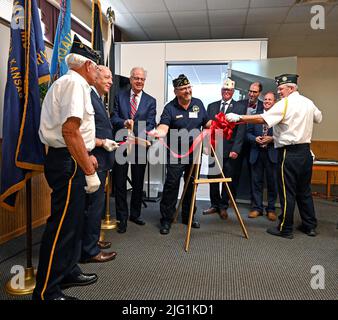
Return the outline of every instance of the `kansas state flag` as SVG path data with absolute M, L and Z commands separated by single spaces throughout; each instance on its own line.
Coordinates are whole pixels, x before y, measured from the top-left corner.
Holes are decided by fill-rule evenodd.
M 8 63 L 7 79 L 4 102 L 3 129 L 2 159 L 1 178 L 0 205 L 9 210 L 14 210 L 16 192 L 25 186 L 26 180 L 43 170 L 45 151 L 44 146 L 40 141 L 38 133 L 41 109 L 39 84 L 49 82 L 49 67 L 47 62 L 40 21 L 36 0 L 14 0 L 11 23 L 11 34 Z
M 60 0 L 60 10 L 57 27 L 54 43 L 54 45 L 51 63 L 51 68 L 50 72 L 52 81 L 54 81 L 64 74 L 68 72 L 68 67 L 65 61 L 65 57 L 69 52 L 71 48 L 72 44 L 71 29 L 71 0 Z

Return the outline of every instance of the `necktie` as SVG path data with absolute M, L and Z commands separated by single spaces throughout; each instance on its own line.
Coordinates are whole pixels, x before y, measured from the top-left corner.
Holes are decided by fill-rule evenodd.
M 268 132 L 268 128 L 269 129 L 267 125 L 265 124 L 263 124 L 263 136 L 267 136 Z
M 224 100 L 221 105 L 221 110 L 219 110 L 223 113 L 225 113 L 227 105 L 227 104 Z
M 137 111 L 137 104 L 136 100 L 137 94 L 133 94 L 130 101 L 131 113 L 130 111 L 131 117 L 131 119 L 134 119 L 135 115 Z

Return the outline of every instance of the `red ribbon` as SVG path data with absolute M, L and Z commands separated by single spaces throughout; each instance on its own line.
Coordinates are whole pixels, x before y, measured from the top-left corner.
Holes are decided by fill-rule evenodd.
M 194 140 L 188 151 L 184 155 L 178 154 L 171 150 L 169 146 L 165 143 L 163 138 L 158 138 L 161 144 L 165 146 L 175 158 L 179 158 L 180 159 L 189 156 L 202 141 L 205 137 L 210 136 L 211 144 L 215 149 L 216 137 L 215 139 L 216 130 L 222 130 L 222 134 L 223 134 L 222 138 L 227 140 L 231 139 L 233 132 L 235 126 L 244 123 L 242 122 L 229 122 L 226 118 L 224 113 L 220 112 L 215 116 L 215 120 L 212 120 L 212 123 L 210 129 L 206 129 L 201 132 Z M 145 132 L 149 135 L 156 137 L 150 132 Z

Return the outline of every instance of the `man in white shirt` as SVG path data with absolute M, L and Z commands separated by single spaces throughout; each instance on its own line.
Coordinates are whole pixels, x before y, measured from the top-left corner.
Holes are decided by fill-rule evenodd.
M 316 236 L 316 228 L 317 224 L 311 191 L 311 186 L 312 166 L 313 160 L 310 150 L 310 146 L 313 127 L 313 123 L 320 123 L 322 119 L 322 113 L 314 104 L 311 100 L 299 94 L 298 90 L 297 81 L 298 75 L 290 74 L 283 74 L 275 78 L 281 100 L 274 105 L 268 112 L 258 115 L 250 115 L 240 116 L 232 113 L 227 115 L 227 119 L 232 122 L 243 121 L 249 123 L 257 123 L 266 124 L 270 127 L 273 127 L 273 135 L 275 147 L 278 148 L 278 186 L 281 205 L 281 212 L 277 228 L 270 228 L 266 231 L 273 235 L 291 239 L 293 238 L 293 215 L 296 202 L 298 206 L 302 221 L 302 225 L 298 229 L 310 236 Z
M 62 293 L 62 289 L 74 286 L 82 286 L 91 284 L 97 281 L 97 274 L 83 274 L 77 263 L 84 215 L 85 199 L 86 193 L 93 193 L 100 187 L 100 181 L 96 172 L 97 164 L 96 158 L 88 153 L 95 147 L 95 131 L 94 112 L 90 95 L 91 89 L 90 85 L 94 85 L 97 78 L 97 63 L 99 56 L 90 48 L 82 44 L 76 35 L 69 55 L 65 57 L 70 70 L 63 76 L 54 82 L 47 93 L 42 106 L 39 134 L 42 142 L 48 146 L 48 151 L 45 163 L 45 177 L 52 191 L 51 198 L 51 215 L 48 219 L 41 243 L 36 285 L 32 298 L 36 300 L 78 300 Z

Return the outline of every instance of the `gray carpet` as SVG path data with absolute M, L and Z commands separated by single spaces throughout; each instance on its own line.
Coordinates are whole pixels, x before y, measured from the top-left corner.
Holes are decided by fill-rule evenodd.
M 249 240 L 244 238 L 238 222 L 231 209 L 229 219 L 225 221 L 220 220 L 218 215 L 200 216 L 201 211 L 209 206 L 208 202 L 198 201 L 198 214 L 202 229 L 192 229 L 189 252 L 184 252 L 184 242 L 186 234 L 186 226 L 179 223 L 172 226 L 170 234 L 165 236 L 159 233 L 159 203 L 148 203 L 148 208 L 143 210 L 143 217 L 147 223 L 144 227 L 129 223 L 126 234 L 118 234 L 115 230 L 106 232 L 106 240 L 113 241 L 113 250 L 119 253 L 114 261 L 102 264 L 86 264 L 81 266 L 84 272 L 96 272 L 100 278 L 96 284 L 80 288 L 70 288 L 64 293 L 88 300 L 271 300 L 338 300 L 338 266 L 337 237 L 338 207 L 337 203 L 317 199 L 315 203 L 319 224 L 317 237 L 313 238 L 298 231 L 294 232 L 295 238 L 291 240 L 275 237 L 266 233 L 266 228 L 275 224 L 267 220 L 266 216 L 255 219 L 247 219 L 248 207 L 240 205 L 240 210 L 249 234 Z M 20 237 L 0 246 L 0 299 L 30 299 L 30 296 L 15 297 L 7 295 L 4 289 L 6 283 L 10 278 L 10 268 L 16 264 L 25 265 L 25 237 Z M 311 268 L 315 265 L 322 265 L 325 271 L 325 289 L 311 289 Z M 34 235 L 33 262 L 37 267 L 38 249 L 43 227 L 33 230 Z M 295 225 L 299 224 L 299 214 L 295 213 Z

